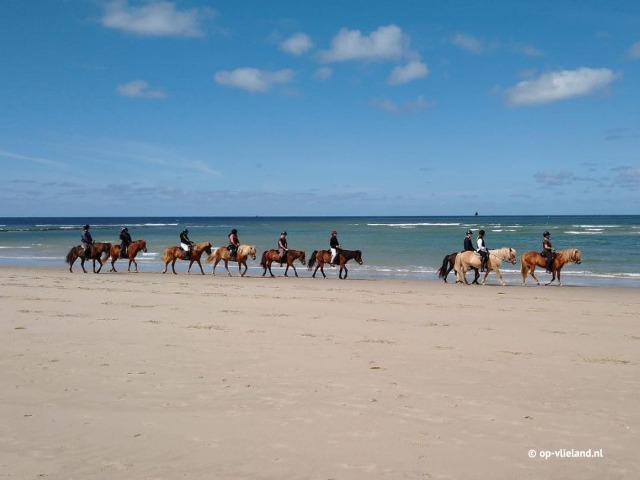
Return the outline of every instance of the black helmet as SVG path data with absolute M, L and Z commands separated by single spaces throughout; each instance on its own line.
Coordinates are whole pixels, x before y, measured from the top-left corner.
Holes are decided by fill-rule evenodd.
M 235 228 L 231 230 L 231 233 L 236 234 L 237 234 L 237 228 L 236 230 Z
M 483 236 L 485 235 L 485 231 L 483 230 L 479 230 L 478 235 Z
M 546 237 L 550 236 L 550 233 L 547 231 L 546 230 L 543 234 L 544 237 Z
M 471 235 L 473 233 L 472 230 L 471 231 L 470 229 L 466 231 L 467 236 L 468 235 Z
M 85 230 L 88 230 L 90 227 L 90 225 L 86 224 L 84 227 Z
M 128 228 L 126 227 L 122 227 L 121 231 L 128 231 Z
M 287 232 L 286 231 L 282 231 L 281 234 L 282 236 L 286 236 L 287 234 Z
M 186 228 L 185 228 L 182 233 L 188 233 L 188 229 Z

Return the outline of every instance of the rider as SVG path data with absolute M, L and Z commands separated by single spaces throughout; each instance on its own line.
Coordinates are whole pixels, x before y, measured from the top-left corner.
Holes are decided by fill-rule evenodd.
M 546 260 L 546 273 L 552 273 L 552 264 L 554 255 L 554 251 L 550 239 L 550 234 L 547 230 L 543 233 L 542 246 L 542 250 L 541 254 Z
M 471 238 L 473 233 L 470 229 L 466 231 L 466 233 L 463 244 L 463 251 L 475 251 L 474 247 L 473 246 Z
M 476 243 L 477 243 L 477 249 L 476 251 L 480 254 L 481 258 L 481 272 L 484 272 L 487 264 L 488 254 L 488 250 L 485 243 L 484 239 L 485 231 L 483 230 L 479 230 Z
M 231 230 L 228 237 L 229 239 L 228 251 L 230 252 L 231 260 L 235 260 L 237 255 L 237 251 L 240 244 L 237 233 L 239 232 L 235 228 Z
M 127 227 L 123 227 L 119 236 L 119 238 L 121 241 L 121 245 L 120 258 L 126 258 L 126 255 L 128 247 L 131 244 L 132 240 Z
M 330 243 L 331 257 L 330 264 L 333 266 L 337 265 L 335 264 L 338 254 L 338 249 L 342 247 L 341 246 L 337 237 L 337 230 L 332 230 L 331 235 L 329 245 Z
M 286 263 L 286 256 L 288 251 L 289 251 L 286 238 L 287 236 L 287 231 L 282 231 L 278 243 L 278 249 L 280 257 L 279 262 L 281 266 L 285 261 Z
M 90 253 L 90 246 L 94 243 L 92 237 L 91 233 L 89 232 L 90 226 L 88 224 L 83 227 L 83 231 L 81 235 L 81 241 L 83 248 L 85 257 L 89 257 Z
M 191 248 L 194 244 L 195 243 L 191 241 L 188 236 L 188 229 L 185 228 L 181 233 L 180 236 L 181 247 L 185 253 L 184 252 L 185 258 L 186 261 L 190 258 L 190 254 Z

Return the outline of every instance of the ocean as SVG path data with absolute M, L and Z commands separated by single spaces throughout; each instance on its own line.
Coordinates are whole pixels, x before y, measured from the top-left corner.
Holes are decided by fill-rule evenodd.
M 440 281 L 437 272 L 445 255 L 462 249 L 465 231 L 472 228 L 474 243 L 478 228 L 486 231 L 485 239 L 489 248 L 511 247 L 517 249 L 517 256 L 530 250 L 541 251 L 542 231 L 549 230 L 555 250 L 578 248 L 582 254 L 582 265 L 567 264 L 562 271 L 563 284 L 574 286 L 607 286 L 640 287 L 640 216 L 502 216 L 350 217 L 192 217 L 0 218 L 0 265 L 54 267 L 66 270 L 65 256 L 71 247 L 79 244 L 82 225 L 89 223 L 95 241 L 119 243 L 118 236 L 122 226 L 127 226 L 134 240 L 142 238 L 147 241 L 148 251 L 137 256 L 140 272 L 162 272 L 161 258 L 164 247 L 178 244 L 179 233 L 186 227 L 193 242 L 210 241 L 214 247 L 228 244 L 227 235 L 232 228 L 238 228 L 240 243 L 256 245 L 259 257 L 264 250 L 275 248 L 281 231 L 286 229 L 290 248 L 306 251 L 308 259 L 313 250 L 327 249 L 331 230 L 336 229 L 343 248 L 363 251 L 364 266 L 349 261 L 349 279 L 383 278 Z M 515 266 L 504 262 L 501 267 L 508 285 L 521 285 L 519 260 Z M 263 275 L 258 259 L 249 262 L 248 276 Z M 175 268 L 180 273 L 185 273 L 188 263 L 179 261 Z M 126 271 L 127 261 L 120 260 L 115 264 L 120 272 Z M 536 269 L 541 282 L 549 281 L 549 275 Z M 311 272 L 297 266 L 300 276 L 310 276 Z M 495 274 L 490 274 L 486 282 L 498 284 Z M 337 277 L 337 270 L 328 268 L 328 277 Z M 282 275 L 283 269 L 273 266 L 274 275 Z M 206 273 L 211 273 L 211 265 L 202 264 Z M 216 272 L 219 276 L 225 271 L 219 265 Z M 229 269 L 236 274 L 236 265 L 232 264 Z M 73 271 L 81 272 L 78 261 Z

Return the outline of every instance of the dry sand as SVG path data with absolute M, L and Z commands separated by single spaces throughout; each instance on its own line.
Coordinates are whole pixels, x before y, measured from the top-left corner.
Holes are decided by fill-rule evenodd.
M 466 286 L 427 281 L 357 280 L 236 277 L 178 274 L 70 274 L 64 269 L 0 267 L 1 344 L 0 349 L 0 478 L 25 479 L 606 479 L 637 478 L 640 467 L 640 298 L 636 289 L 515 286 Z M 566 458 L 589 450 L 602 453 L 603 458 Z M 540 458 L 540 451 L 556 452 L 564 457 Z

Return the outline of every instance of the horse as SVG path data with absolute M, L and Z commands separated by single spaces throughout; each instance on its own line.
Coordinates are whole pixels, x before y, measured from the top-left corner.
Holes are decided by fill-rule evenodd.
M 103 265 L 103 262 L 100 257 L 104 253 L 108 253 L 111 248 L 111 243 L 105 242 L 98 242 L 90 245 L 88 258 L 85 258 L 85 248 L 81 245 L 72 247 L 66 256 L 66 262 L 70 265 L 69 269 L 71 273 L 73 273 L 72 268 L 75 261 L 79 258 L 81 259 L 81 266 L 84 273 L 88 273 L 85 269 L 84 264 L 87 259 L 93 260 L 93 273 L 99 273 Z M 96 272 L 95 263 L 97 260 L 100 266 Z
M 267 268 L 272 278 L 274 276 L 271 270 L 271 266 L 273 262 L 282 264 L 280 261 L 280 251 L 273 249 L 262 252 L 263 253 L 260 265 L 264 269 L 262 276 L 266 276 Z M 304 251 L 290 249 L 286 253 L 284 263 L 286 263 L 286 268 L 284 274 L 286 278 L 289 267 L 292 267 L 297 278 L 298 276 L 294 263 L 297 258 L 302 265 L 306 265 L 306 259 Z
M 138 267 L 135 258 L 139 251 L 147 252 L 146 240 L 140 239 L 130 243 L 127 249 L 125 258 L 129 259 L 128 269 L 129 273 L 132 262 L 135 267 L 135 273 L 138 273 Z M 118 272 L 115 268 L 115 262 L 120 258 L 121 250 L 121 246 L 114 243 L 101 261 L 105 264 L 111 256 L 111 267 L 110 272 Z
M 231 253 L 227 246 L 221 246 L 212 251 L 205 260 L 208 263 L 215 262 L 212 268 L 212 274 L 215 275 L 215 269 L 219 262 L 223 259 L 225 268 L 229 276 L 231 276 L 228 266 L 228 261 L 236 261 L 238 264 L 238 268 L 240 276 L 244 276 L 248 268 L 246 262 L 249 255 L 254 261 L 256 258 L 256 246 L 240 244 L 238 247 L 235 260 L 231 257 Z M 244 271 L 240 270 L 243 265 L 244 267 Z
M 550 285 L 557 277 L 558 285 L 561 286 L 560 274 L 564 265 L 572 261 L 577 264 L 581 264 L 581 252 L 577 249 L 562 250 L 557 252 L 551 266 L 552 272 L 552 279 L 545 285 Z M 546 259 L 539 253 L 535 251 L 531 251 L 521 255 L 521 273 L 524 285 L 526 281 L 527 274 L 531 274 L 539 287 L 540 283 L 535 275 L 535 266 L 546 268 Z
M 457 256 L 459 252 L 454 252 L 444 257 L 442 265 L 438 270 L 439 278 L 443 278 L 444 282 L 447 283 L 447 277 L 451 270 L 454 270 L 454 273 L 458 273 L 454 269 L 456 256 Z M 475 272 L 475 277 L 472 283 L 474 284 L 478 284 L 478 280 L 480 273 L 477 268 L 472 267 Z
M 193 246 L 192 245 L 189 258 L 186 258 L 186 253 L 181 246 L 176 246 L 168 247 L 163 251 L 162 261 L 165 262 L 165 267 L 162 273 L 166 273 L 169 262 L 171 263 L 173 273 L 176 274 L 175 265 L 177 259 L 190 261 L 187 273 L 189 273 L 193 263 L 196 262 L 199 266 L 203 275 L 204 273 L 200 260 L 203 253 L 211 254 L 211 244 L 208 242 L 202 242 Z
M 499 270 L 499 266 L 502 261 L 507 261 L 513 264 L 516 264 L 516 250 L 509 247 L 504 247 L 497 249 L 492 249 L 488 251 L 488 255 L 485 275 L 482 281 L 482 285 L 485 285 L 486 279 L 490 271 L 495 271 L 499 278 L 502 285 L 506 285 Z M 469 284 L 466 278 L 466 273 L 469 268 L 481 268 L 481 260 L 480 256 L 477 252 L 469 251 L 458 253 L 455 262 L 455 269 L 457 272 L 457 281 L 463 281 L 467 285 Z
M 359 265 L 363 265 L 362 254 L 361 250 L 353 250 L 355 251 L 338 249 L 336 259 L 340 266 L 339 275 L 339 279 L 346 279 L 348 274 L 346 263 L 353 258 Z M 319 268 L 324 278 L 326 278 L 326 276 L 323 268 L 325 263 L 330 263 L 331 259 L 331 251 L 327 250 L 313 251 L 308 266 L 309 271 L 313 269 L 314 265 L 316 266 L 312 276 L 314 279 Z M 344 270 L 344 278 L 342 275 Z

